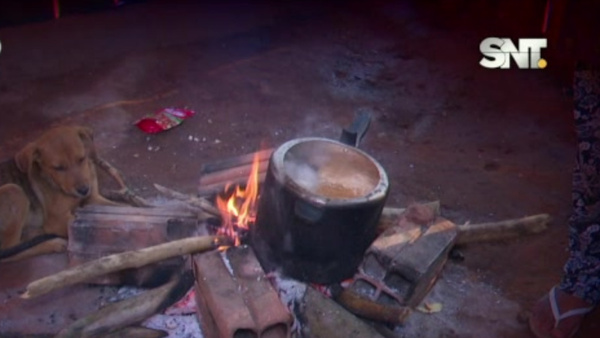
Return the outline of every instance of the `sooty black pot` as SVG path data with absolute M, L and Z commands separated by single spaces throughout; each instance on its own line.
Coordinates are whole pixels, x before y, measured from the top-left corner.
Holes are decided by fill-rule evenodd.
M 274 151 L 270 160 L 258 207 L 256 225 L 251 229 L 250 239 L 260 262 L 267 271 L 279 270 L 285 275 L 302 281 L 323 284 L 336 283 L 353 276 L 366 250 L 376 236 L 376 227 L 389 191 L 388 178 L 382 166 L 370 156 L 361 150 L 332 140 L 321 138 L 303 138 L 289 141 Z

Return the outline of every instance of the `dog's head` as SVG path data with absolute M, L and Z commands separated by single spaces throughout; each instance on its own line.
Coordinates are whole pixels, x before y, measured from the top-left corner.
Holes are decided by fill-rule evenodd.
M 93 134 L 91 129 L 79 126 L 62 126 L 47 131 L 39 138 L 28 145 L 16 154 L 15 158 L 18 168 L 31 177 L 38 177 L 48 183 L 53 188 L 59 190 L 63 193 L 78 198 L 84 198 L 90 195 L 95 177 L 92 160 L 95 156 L 95 151 L 93 143 Z

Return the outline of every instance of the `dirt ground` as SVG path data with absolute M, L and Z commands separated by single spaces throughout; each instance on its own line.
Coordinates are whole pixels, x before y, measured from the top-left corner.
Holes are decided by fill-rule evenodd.
M 490 70 L 479 67 L 479 44 L 483 38 L 494 35 L 518 37 L 516 29 L 505 23 L 509 10 L 492 2 L 470 2 L 425 1 L 331 2 L 326 5 L 306 2 L 255 2 L 230 1 L 215 3 L 156 0 L 0 29 L 0 158 L 7 158 L 48 126 L 71 123 L 92 126 L 100 153 L 123 172 L 130 185 L 143 196 L 156 197 L 153 182 L 188 193 L 195 193 L 200 169 L 203 163 L 244 154 L 306 135 L 338 139 L 342 127 L 349 124 L 356 112 L 366 111 L 372 114 L 371 128 L 360 146 L 385 167 L 393 187 L 387 205 L 402 207 L 414 202 L 441 200 L 442 215 L 457 223 L 495 221 L 541 213 L 553 215 L 549 230 L 543 234 L 500 243 L 471 245 L 461 248 L 465 261 L 449 263 L 429 297 L 443 304 L 441 313 L 427 315 L 415 314 L 405 328 L 396 329 L 398 336 L 449 337 L 529 337 L 525 319 L 532 304 L 559 280 L 567 242 L 565 221 L 569 214 L 571 171 L 574 155 L 571 100 L 551 64 L 547 70 Z M 25 263 L 0 265 L 0 333 L 48 334 L 101 304 L 97 295 L 82 287 L 44 297 L 37 303 L 24 303 L 16 297 L 27 281 L 64 267 L 64 256 L 36 258 Z M 138 119 L 162 107 L 189 107 L 198 113 L 174 129 L 155 135 L 144 134 L 132 124 Z M 599 318 L 598 312 L 591 316 L 581 337 L 597 335 L 600 329 L 592 323 Z

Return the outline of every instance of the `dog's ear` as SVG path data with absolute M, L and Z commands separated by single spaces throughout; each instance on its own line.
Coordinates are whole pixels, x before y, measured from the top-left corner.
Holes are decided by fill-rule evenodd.
M 18 169 L 24 173 L 28 173 L 30 172 L 34 162 L 39 158 L 39 151 L 34 143 L 30 143 L 19 151 L 15 156 L 15 161 L 17 165 Z
M 91 158 L 96 158 L 96 150 L 94 145 L 93 136 L 93 131 L 91 128 L 85 127 L 78 127 L 78 133 L 88 153 Z

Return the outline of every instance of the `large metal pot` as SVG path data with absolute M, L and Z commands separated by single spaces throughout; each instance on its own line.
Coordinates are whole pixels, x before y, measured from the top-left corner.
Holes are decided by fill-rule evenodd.
M 251 231 L 251 242 L 262 265 L 267 271 L 280 270 L 287 276 L 309 282 L 325 284 L 336 283 L 353 276 L 365 251 L 376 236 L 376 227 L 389 191 L 388 177 L 381 165 L 365 152 L 339 142 L 323 138 L 302 138 L 288 141 L 273 152 L 269 164 L 258 207 L 256 224 Z

